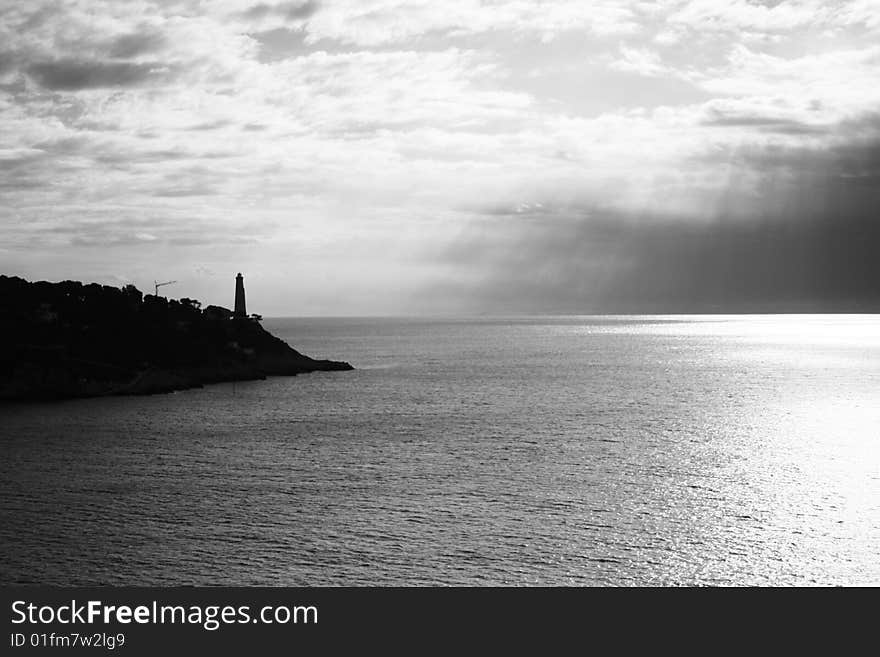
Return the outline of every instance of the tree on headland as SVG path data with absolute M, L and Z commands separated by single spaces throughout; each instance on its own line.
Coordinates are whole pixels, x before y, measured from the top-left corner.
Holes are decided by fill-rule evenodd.
M 72 281 L 31 283 L 20 278 L 0 275 L 0 297 L 4 306 L 0 316 L 0 398 L 53 398 L 129 392 L 152 392 L 184 388 L 208 382 L 263 377 L 267 374 L 294 374 L 306 371 L 351 369 L 349 364 L 314 360 L 300 354 L 262 328 L 259 314 L 237 319 L 231 310 L 211 304 L 202 310 L 200 301 L 188 298 L 177 300 L 143 293 L 131 284 L 120 288 Z

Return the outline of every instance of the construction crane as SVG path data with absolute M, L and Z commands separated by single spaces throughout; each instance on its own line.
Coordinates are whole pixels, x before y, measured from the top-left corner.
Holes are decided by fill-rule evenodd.
M 173 281 L 161 282 L 161 283 L 154 280 L 155 290 L 155 296 L 159 297 L 158 296 L 158 291 L 159 287 L 165 286 L 167 285 L 174 284 L 178 281 L 171 280 Z

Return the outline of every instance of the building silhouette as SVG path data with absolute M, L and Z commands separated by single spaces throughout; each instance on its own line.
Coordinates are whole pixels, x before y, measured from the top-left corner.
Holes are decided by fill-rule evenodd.
M 238 273 L 236 277 L 234 312 L 235 317 L 243 318 L 247 317 L 245 297 L 245 293 L 242 274 Z

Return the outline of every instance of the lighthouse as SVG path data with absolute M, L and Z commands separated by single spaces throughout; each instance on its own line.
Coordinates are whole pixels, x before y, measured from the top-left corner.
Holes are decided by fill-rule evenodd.
M 242 274 L 238 273 L 236 277 L 235 295 L 234 312 L 234 316 L 241 318 L 247 317 L 245 298 L 245 293 Z

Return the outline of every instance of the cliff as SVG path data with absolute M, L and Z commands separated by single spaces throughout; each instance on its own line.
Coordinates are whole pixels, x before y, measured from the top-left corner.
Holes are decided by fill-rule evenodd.
M 260 379 L 270 375 L 294 375 L 306 372 L 352 370 L 348 363 L 308 358 L 265 330 L 255 318 L 234 318 L 228 309 L 212 305 L 202 310 L 200 302 L 190 299 L 171 300 L 142 293 L 131 285 L 120 288 L 69 281 L 57 283 L 29 282 L 17 277 L 0 276 L 0 400 L 49 399 L 124 394 L 147 394 L 184 389 L 224 381 Z

